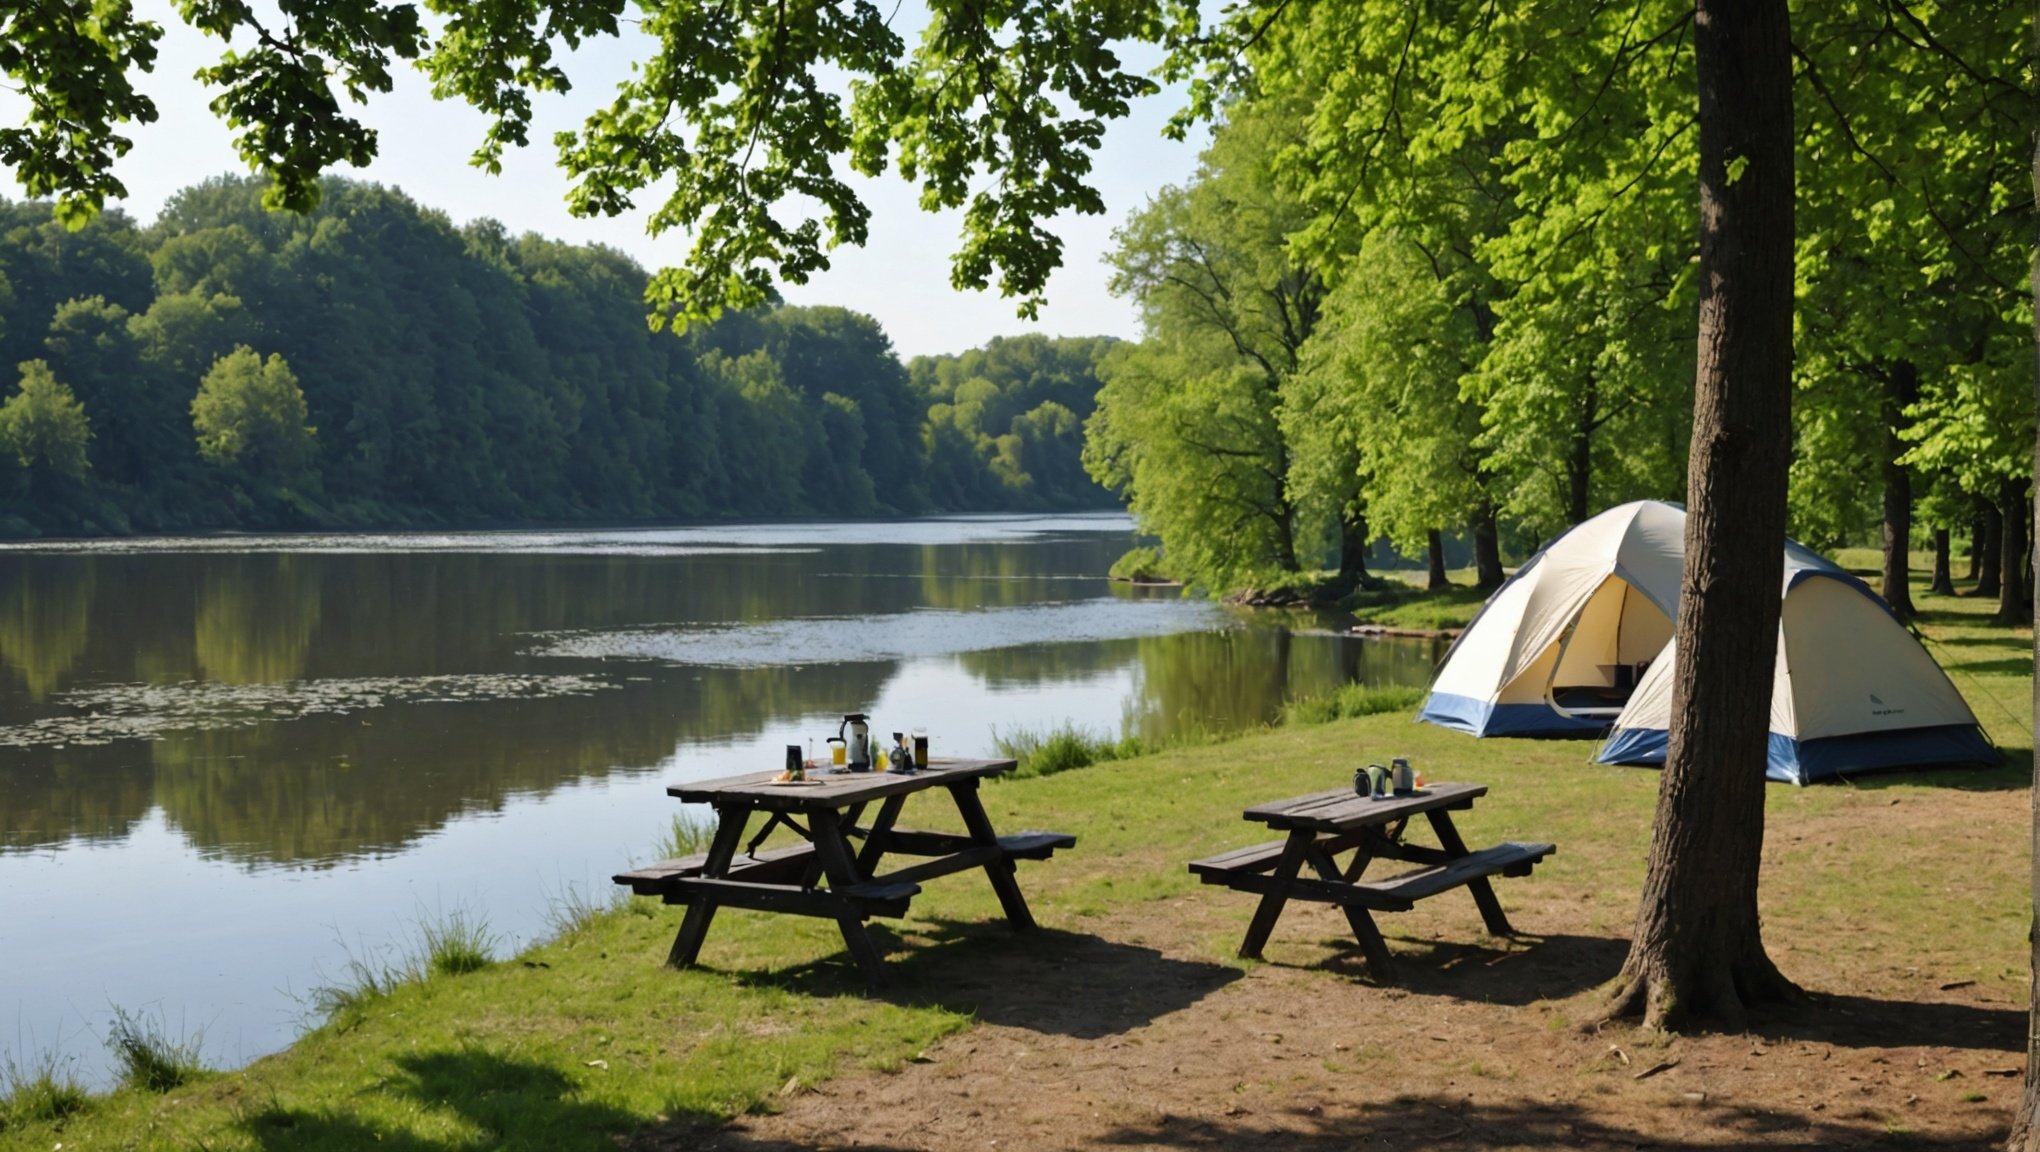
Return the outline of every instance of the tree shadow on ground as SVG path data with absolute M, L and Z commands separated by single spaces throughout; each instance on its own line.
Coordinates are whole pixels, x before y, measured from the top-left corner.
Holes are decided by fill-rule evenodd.
M 1345 1152 L 1358 1147 L 1386 1147 L 1408 1152 L 1467 1152 L 1498 1147 L 1612 1150 L 1652 1149 L 1679 1152 L 1742 1147 L 1972 1149 L 2001 1146 L 2001 1128 L 1980 1141 L 1975 1135 L 1935 1137 L 1909 1133 L 1866 1109 L 1850 1115 L 1757 1108 L 1706 1101 L 1659 1110 L 1648 1125 L 1597 1114 L 1585 1104 L 1514 1101 L 1475 1104 L 1464 1097 L 1431 1094 L 1401 1096 L 1328 1110 L 1313 1105 L 1262 1117 L 1246 1112 L 1234 1120 L 1169 1112 L 1153 1122 L 1109 1130 L 1088 1141 L 1091 1146 L 1175 1149 L 1184 1152 Z M 631 1143 L 633 1148 L 738 1152 L 819 1152 L 823 1144 L 758 1136 L 739 1122 L 724 1128 L 669 1129 Z M 846 1132 L 826 1147 L 846 1145 L 855 1135 Z M 895 1146 L 858 1145 L 881 1152 L 900 1152 Z
M 416 1053 L 396 1058 L 397 1073 L 380 1082 L 377 1092 L 405 1095 L 423 1112 L 440 1114 L 458 1131 L 440 1141 L 385 1127 L 348 1110 L 344 1099 L 325 1107 L 293 1107 L 276 1103 L 249 1113 L 239 1122 L 242 1129 L 260 1148 L 277 1150 L 374 1149 L 396 1152 L 460 1152 L 479 1147 L 510 1150 L 614 1149 L 614 1133 L 632 1131 L 645 1121 L 643 1116 L 586 1099 L 581 1086 L 557 1069 L 475 1049 Z M 673 1122 L 698 1128 L 721 1124 L 719 1117 L 692 1111 Z
M 1942 1047 L 2024 1054 L 2028 1014 L 2020 1010 L 1946 1001 L 1884 1000 L 1861 996 L 1812 993 L 1807 1004 L 1754 1018 L 1751 1031 L 1762 1036 L 1816 1042 L 1851 1048 Z
M 1397 987 L 1411 992 L 1513 1006 L 1567 998 L 1613 978 L 1627 953 L 1628 942 L 1615 938 L 1558 934 L 1545 936 L 1518 933 L 1507 947 L 1445 941 L 1390 939 L 1396 968 L 1390 981 L 1376 979 L 1354 940 L 1331 941 L 1338 953 L 1315 966 L 1358 981 Z
M 889 984 L 878 995 L 902 1003 L 937 1006 L 991 1023 L 1088 1040 L 1123 1033 L 1190 1006 L 1242 975 L 1239 968 L 1171 958 L 1154 949 L 1107 940 L 1096 935 L 1049 929 L 1015 932 L 1002 921 L 970 922 L 938 920 L 914 922 L 911 944 L 889 926 L 871 925 L 871 935 L 888 958 Z M 733 974 L 740 981 L 820 995 L 845 995 L 863 991 L 863 982 L 845 955 L 773 972 Z M 1088 995 L 1071 996 L 1071 985 L 1080 981 Z M 1109 999 L 1096 996 L 1101 987 L 1115 991 Z

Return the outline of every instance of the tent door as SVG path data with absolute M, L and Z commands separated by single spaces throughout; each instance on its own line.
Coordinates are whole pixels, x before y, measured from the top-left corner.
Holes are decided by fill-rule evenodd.
M 1635 683 L 1627 667 L 1618 669 L 1615 684 L 1606 690 L 1569 689 L 1556 684 L 1560 669 L 1564 667 L 1566 655 L 1586 614 L 1583 610 L 1567 627 L 1559 640 L 1558 651 L 1547 674 L 1544 689 L 1544 701 L 1558 715 L 1568 720 L 1611 725 L 1620 714 Z M 1621 582 L 1623 603 L 1631 591 L 1625 582 Z M 1569 703 L 1560 701 L 1561 692 L 1573 697 Z

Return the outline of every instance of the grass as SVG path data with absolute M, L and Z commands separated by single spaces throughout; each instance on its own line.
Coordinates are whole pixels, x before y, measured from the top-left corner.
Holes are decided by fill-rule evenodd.
M 1095 733 L 1069 724 L 1045 731 L 1018 729 L 1002 735 L 993 732 L 994 746 L 1000 756 L 1016 760 L 1019 766 L 1013 775 L 1021 779 L 1051 775 L 1113 761 L 1133 758 L 1152 750 L 1147 743 L 1132 735 L 1112 736 Z
M 1589 744 L 1567 741 L 1477 741 L 1389 712 L 1352 716 L 1146 752 L 1102 770 L 1047 772 L 981 794 L 995 826 L 1075 832 L 1081 847 L 1021 872 L 1029 903 L 1048 932 L 1028 940 L 992 928 L 1000 909 L 988 886 L 960 876 L 929 883 L 905 920 L 881 922 L 897 987 L 883 998 L 868 998 L 831 922 L 724 910 L 696 970 L 663 967 L 679 911 L 639 899 L 580 918 L 580 928 L 462 976 L 383 981 L 352 1017 L 316 1026 L 289 1050 L 158 1093 L 135 1083 L 60 1116 L 9 1116 L 4 1148 L 269 1149 L 613 1149 L 612 1136 L 772 1109 L 789 1080 L 813 1087 L 854 1068 L 895 1068 L 974 1019 L 968 984 L 988 951 L 1051 949 L 1058 932 L 1107 938 L 1132 915 L 1181 924 L 1181 960 L 1229 967 L 1254 901 L 1196 883 L 1184 861 L 1268 838 L 1266 828 L 1238 819 L 1249 804 L 1345 784 L 1354 765 L 1406 755 L 1433 780 L 1478 779 L 1492 790 L 1458 822 L 1468 841 L 1549 840 L 1562 850 L 1505 896 L 1512 919 L 1529 931 L 1563 917 L 1581 932 L 1619 940 L 1634 922 L 1659 774 L 1588 763 Z M 2030 676 L 2013 669 L 2032 635 L 1988 626 L 1991 603 L 1920 594 L 1924 633 L 2009 759 L 2004 767 L 1883 776 L 1806 788 L 1768 787 L 1761 914 L 1770 951 L 1787 974 L 1823 992 L 1911 1001 L 1935 981 L 1976 980 L 1975 996 L 2013 1007 L 2026 1003 L 2030 871 L 2024 795 L 2031 773 Z M 1341 963 L 1337 940 L 1284 928 L 1269 945 L 1270 961 L 1295 968 Z M 901 823 L 943 827 L 940 798 L 914 797 Z M 1086 979 L 1044 953 L 1041 981 Z M 1405 914 L 1449 916 L 1453 933 L 1470 932 L 1463 906 Z M 666 1132 L 654 1144 L 685 1147 L 688 1137 Z M 1946 801 L 1972 792 L 1966 803 L 1958 819 Z M 1343 986 L 1327 973 L 1325 995 Z
M 115 1058 L 124 1086 L 142 1091 L 161 1093 L 190 1084 L 206 1076 L 209 1072 L 202 1059 L 202 1033 L 180 1038 L 171 1036 L 160 1017 L 131 1013 L 116 1006 L 105 1042 Z
M 48 1050 L 21 1063 L 10 1057 L 0 1063 L 0 1133 L 32 1124 L 51 1125 L 83 1111 L 91 1104 L 91 1097 L 67 1061 L 54 1050 Z
M 422 952 L 418 966 L 433 975 L 457 976 L 480 971 L 492 963 L 496 938 L 487 928 L 485 919 L 465 909 L 457 909 L 442 918 L 426 920 L 419 926 Z
M 1292 725 L 1329 723 L 1336 720 L 1387 713 L 1414 711 L 1426 695 L 1425 690 L 1411 686 L 1348 683 L 1332 691 L 1291 701 L 1284 706 L 1283 723 Z
M 1362 623 L 1416 630 L 1453 630 L 1465 627 L 1484 603 L 1487 595 L 1474 588 L 1474 573 L 1470 568 L 1447 572 L 1453 586 L 1447 590 L 1432 593 L 1424 588 L 1427 572 L 1420 570 L 1395 570 L 1379 574 L 1380 582 L 1374 587 L 1358 589 L 1340 601 L 1340 606 Z

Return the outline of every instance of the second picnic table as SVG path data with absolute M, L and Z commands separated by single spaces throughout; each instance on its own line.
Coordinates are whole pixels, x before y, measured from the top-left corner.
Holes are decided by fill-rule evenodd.
M 978 795 L 981 780 L 1015 770 L 1015 760 L 936 760 L 917 772 L 827 772 L 805 782 L 779 781 L 769 771 L 674 785 L 667 792 L 683 802 L 709 804 L 716 813 L 716 828 L 708 851 L 617 874 L 616 883 L 688 907 L 667 962 L 676 968 L 694 964 L 716 910 L 725 906 L 835 919 L 850 953 L 873 988 L 885 984 L 885 965 L 864 924 L 872 916 L 903 916 L 923 880 L 982 867 L 1012 927 L 1031 930 L 1035 923 L 1015 878 L 1014 860 L 1042 860 L 1077 841 L 1072 834 L 1031 831 L 1001 837 L 995 832 Z M 960 834 L 898 828 L 897 821 L 910 795 L 940 789 L 951 798 L 966 830 Z M 805 842 L 758 852 L 775 825 L 793 829 Z M 923 862 L 885 872 L 878 871 L 886 856 L 914 856 Z M 746 847 L 744 836 L 754 814 L 767 817 Z M 877 807 L 868 824 L 860 823 L 874 803 Z
M 1527 876 L 1536 863 L 1556 850 L 1552 844 L 1512 842 L 1470 852 L 1451 820 L 1451 811 L 1468 809 L 1488 791 L 1484 784 L 1437 783 L 1410 794 L 1381 798 L 1357 796 L 1350 788 L 1329 790 L 1250 807 L 1242 816 L 1286 833 L 1284 840 L 1242 848 L 1190 863 L 1190 870 L 1205 881 L 1262 896 L 1238 955 L 1258 959 L 1287 902 L 1295 898 L 1339 905 L 1375 975 L 1387 977 L 1391 966 L 1389 951 L 1370 913 L 1410 910 L 1416 901 L 1464 885 L 1470 892 L 1490 934 L 1507 935 L 1513 931 L 1487 878 L 1494 875 Z M 1414 871 L 1376 881 L 1361 878 L 1372 861 L 1383 858 L 1423 865 Z M 1409 844 L 1403 836 L 1411 817 L 1424 815 L 1439 846 Z M 1342 866 L 1336 858 L 1347 851 L 1353 854 Z M 1303 876 L 1305 864 L 1315 876 Z

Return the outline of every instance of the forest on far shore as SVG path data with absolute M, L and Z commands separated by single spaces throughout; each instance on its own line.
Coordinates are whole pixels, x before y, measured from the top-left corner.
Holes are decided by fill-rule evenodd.
M 677 335 L 647 327 L 644 270 L 616 250 L 511 234 L 490 219 L 460 226 L 393 189 L 331 178 L 313 214 L 265 212 L 260 179 L 211 180 L 178 193 L 147 228 L 114 210 L 72 233 L 40 202 L 0 201 L 0 533 L 15 536 L 264 528 L 327 528 L 1102 508 L 1119 502 L 1085 473 L 1081 448 L 1109 338 L 1006 337 L 964 354 L 902 361 L 875 320 L 844 308 L 779 306 L 730 315 Z

